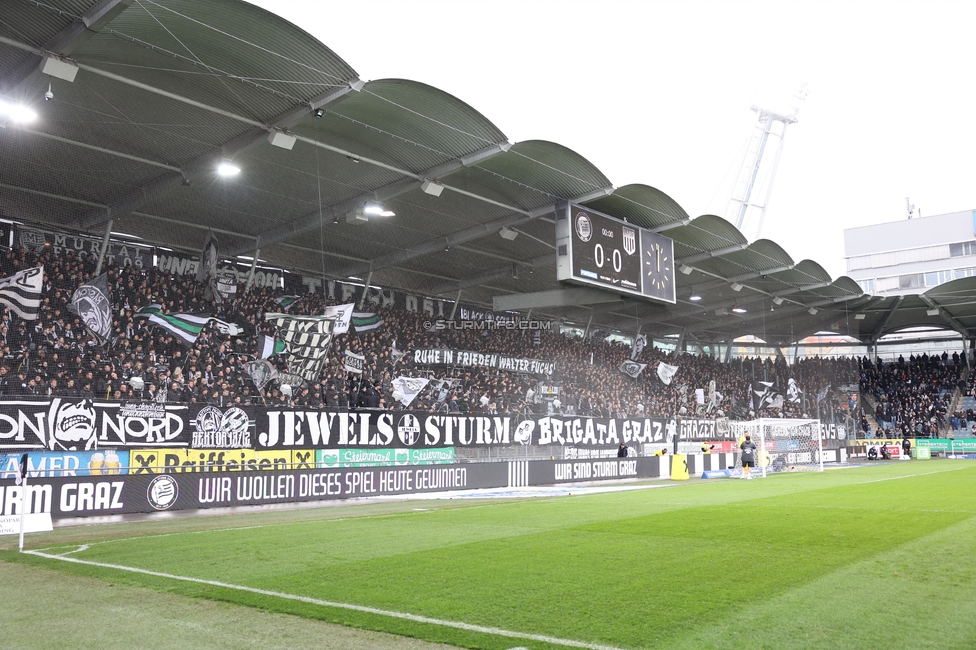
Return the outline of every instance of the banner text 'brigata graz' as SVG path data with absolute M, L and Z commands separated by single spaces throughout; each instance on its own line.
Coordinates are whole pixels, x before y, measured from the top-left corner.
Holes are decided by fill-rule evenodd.
M 674 440 L 695 441 L 732 439 L 727 419 L 712 420 L 681 418 L 596 418 L 556 415 L 539 416 L 432 414 L 409 411 L 394 411 L 248 407 L 193 404 L 120 403 L 95 400 L 57 398 L 35 399 L 0 399 L 0 452 L 23 449 L 44 450 L 55 452 L 131 448 L 245 449 L 262 450 L 303 449 L 380 448 L 409 449 L 506 445 L 561 445 L 577 447 L 599 447 L 622 444 L 668 444 Z M 843 433 L 824 430 L 825 439 L 843 439 Z

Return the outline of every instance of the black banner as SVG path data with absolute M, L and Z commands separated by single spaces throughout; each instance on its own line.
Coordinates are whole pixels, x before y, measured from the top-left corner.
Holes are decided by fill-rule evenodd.
M 18 449 L 91 451 L 99 448 L 178 447 L 198 449 L 243 449 L 266 450 L 360 448 L 420 448 L 531 445 L 557 445 L 569 447 L 607 447 L 621 444 L 670 443 L 679 432 L 681 441 L 729 440 L 734 436 L 727 426 L 717 426 L 714 420 L 674 418 L 596 418 L 554 415 L 544 416 L 432 414 L 409 411 L 280 409 L 194 404 L 121 403 L 61 398 L 36 399 L 0 400 L 0 451 Z
M 552 374 L 555 370 L 555 362 L 529 358 L 512 357 L 495 353 L 482 353 L 464 350 L 440 348 L 436 349 L 418 349 L 413 352 L 413 362 L 418 365 L 449 365 L 453 366 L 498 369 L 513 372 L 533 374 Z
M 29 478 L 27 503 L 29 513 L 50 513 L 53 519 L 271 504 L 478 489 L 549 485 L 570 482 L 659 477 L 662 459 L 654 457 L 575 461 L 520 461 L 442 465 L 297 470 L 286 471 L 174 473 L 134 475 Z M 22 491 L 12 480 L 0 480 L 0 516 L 17 514 Z
M 126 404 L 84 399 L 50 398 L 38 400 L 0 400 L 0 449 L 90 450 L 107 447 L 147 447 L 188 446 L 191 440 L 188 424 L 188 405 L 148 403 Z

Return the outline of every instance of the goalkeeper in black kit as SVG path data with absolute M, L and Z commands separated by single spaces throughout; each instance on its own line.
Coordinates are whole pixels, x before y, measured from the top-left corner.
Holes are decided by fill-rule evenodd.
M 744 440 L 740 445 L 742 465 L 742 479 L 752 479 L 751 470 L 755 465 L 758 447 L 752 441 L 750 436 L 746 435 Z

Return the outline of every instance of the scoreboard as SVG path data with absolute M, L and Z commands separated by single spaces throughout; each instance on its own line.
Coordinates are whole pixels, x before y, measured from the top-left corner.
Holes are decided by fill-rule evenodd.
M 557 279 L 625 294 L 675 304 L 675 265 L 673 239 L 573 204 L 558 208 L 556 217 Z

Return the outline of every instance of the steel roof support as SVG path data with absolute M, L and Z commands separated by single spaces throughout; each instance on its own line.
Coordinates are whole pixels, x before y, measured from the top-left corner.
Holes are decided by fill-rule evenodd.
M 951 328 L 959 333 L 964 339 L 968 337 L 968 329 L 957 319 L 953 316 L 941 305 L 937 303 L 929 297 L 924 294 L 919 294 L 919 298 L 932 309 L 937 309 L 942 320 L 948 324 Z
M 132 0 L 101 0 L 42 46 L 40 53 L 34 52 L 39 57 L 48 52 L 65 58 L 132 4 Z M 36 60 L 27 60 L 3 79 L 3 92 L 8 93 L 36 74 L 41 74 Z
M 872 344 L 877 343 L 888 324 L 904 300 L 904 296 L 898 296 L 893 303 L 885 316 L 881 322 L 869 336 L 866 340 Z

